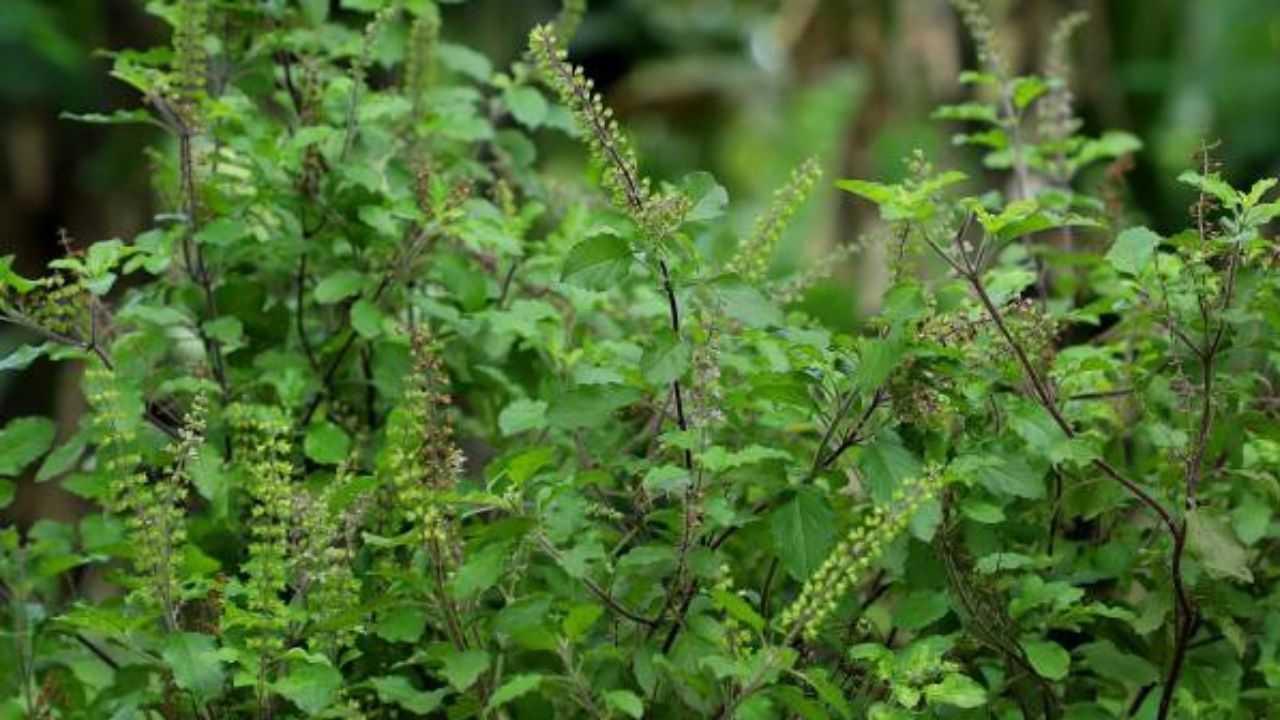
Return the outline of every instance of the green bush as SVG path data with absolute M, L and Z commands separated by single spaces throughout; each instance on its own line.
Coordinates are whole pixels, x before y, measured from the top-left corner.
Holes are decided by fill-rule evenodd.
M 156 192 L 168 210 L 137 239 L 101 241 L 27 280 L 0 257 L 0 315 L 36 339 L 0 361 L 0 370 L 20 369 L 43 356 L 82 367 L 87 413 L 69 433 L 36 416 L 10 421 L 0 438 L 0 506 L 12 502 L 18 479 L 54 482 L 103 508 L 79 521 L 0 530 L 6 640 L 0 647 L 0 718 L 716 717 L 771 718 L 1261 717 L 1280 701 L 1280 596 L 1267 550 L 1277 541 L 1276 331 L 1280 331 L 1275 244 L 1261 232 L 1280 211 L 1269 179 L 1239 191 L 1217 174 L 1209 150 L 1182 179 L 1198 194 L 1187 230 L 1166 237 L 1125 223 L 1102 165 L 1140 149 L 1126 133 L 1081 136 L 1065 74 L 1072 17 L 1053 38 L 1047 77 L 1012 76 L 977 5 L 958 1 L 984 67 L 964 75 L 978 100 L 941 109 L 939 117 L 970 124 L 957 141 L 983 149 L 987 178 L 937 171 L 919 154 L 900 184 L 846 180 L 839 187 L 876 204 L 891 233 L 891 286 L 878 313 L 856 337 L 833 332 L 795 310 L 795 299 L 838 258 L 784 279 L 765 272 L 789 219 L 821 183 L 815 163 L 802 164 L 730 258 L 717 251 L 731 235 L 725 190 L 706 174 L 653 182 L 587 78 L 566 59 L 565 36 L 581 20 L 582 2 L 531 34 L 529 54 L 505 70 L 440 36 L 440 14 L 431 2 L 257 3 L 180 0 L 151 7 L 174 28 L 170 47 L 115 53 L 114 75 L 142 93 L 148 109 L 79 119 L 151 123 L 167 133 L 152 152 Z M 546 178 L 537 167 L 538 140 L 556 132 L 582 138 L 601 188 Z

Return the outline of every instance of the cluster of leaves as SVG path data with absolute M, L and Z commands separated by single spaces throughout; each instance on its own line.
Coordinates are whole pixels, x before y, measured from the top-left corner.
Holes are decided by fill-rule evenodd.
M 1064 77 L 1009 78 L 977 6 L 959 1 L 989 67 L 973 77 L 992 100 L 945 112 L 985 126 L 964 141 L 989 146 L 988 166 L 1012 175 L 1011 191 L 956 195 L 971 182 L 916 157 L 904 183 L 841 182 L 878 205 L 899 240 L 893 287 L 860 335 L 836 334 L 788 306 L 808 277 L 772 279 L 762 269 L 819 171 L 805 163 L 726 263 L 712 252 L 728 234 L 726 191 L 703 173 L 670 183 L 647 179 L 629 141 L 565 49 L 583 3 L 532 33 L 528 56 L 503 69 L 441 37 L 441 14 L 430 1 L 282 4 L 177 0 L 150 5 L 175 28 L 172 47 L 115 54 L 115 75 L 143 93 L 149 109 L 82 120 L 155 123 L 169 134 L 153 151 L 157 192 L 171 210 L 139 238 L 100 242 L 28 280 L 0 257 L 0 316 L 37 339 L 0 361 L 0 370 L 21 369 L 42 356 L 82 366 L 88 411 L 75 429 L 25 417 L 0 429 L 0 506 L 12 501 L 18 477 L 60 485 L 103 508 L 73 524 L 48 520 L 0 531 L 5 633 L 0 656 L 0 718 L 575 717 L 1242 717 L 1280 702 L 1272 510 L 1277 498 L 1275 244 L 1261 233 L 1280 208 L 1265 198 L 1274 180 L 1237 191 L 1204 159 L 1184 178 L 1198 193 L 1190 230 L 1166 238 L 1144 228 L 1106 229 L 1107 206 L 1080 189 L 1079 170 L 1137 148 L 1128 136 L 1078 137 Z M 558 131 L 582 138 L 603 187 L 548 182 L 537 170 L 538 136 Z

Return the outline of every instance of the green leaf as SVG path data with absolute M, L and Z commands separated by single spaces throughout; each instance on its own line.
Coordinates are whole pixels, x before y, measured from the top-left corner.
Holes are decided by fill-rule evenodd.
M 30 366 L 33 362 L 43 356 L 51 349 L 56 346 L 52 343 L 45 343 L 37 345 L 22 345 L 8 355 L 0 359 L 0 372 L 23 370 Z
M 562 624 L 566 637 L 575 641 L 581 640 L 589 630 L 603 614 L 603 608 L 593 603 L 575 605 L 567 614 Z
M 351 449 L 351 439 L 342 428 L 326 420 L 322 420 L 311 425 L 307 432 L 304 442 L 304 452 L 308 458 L 320 464 L 337 465 L 348 459 Z
M 637 720 L 644 716 L 644 705 L 642 699 L 633 692 L 626 690 L 616 690 L 605 692 L 604 697 L 606 706 Z
M 626 407 L 639 399 L 642 395 L 637 388 L 618 384 L 606 384 L 602 385 L 583 385 L 564 392 L 554 398 L 547 412 L 547 420 L 552 427 L 567 430 L 601 426 L 609 421 L 617 410 Z
M 1137 227 L 1127 229 L 1119 234 L 1105 257 L 1106 261 L 1119 272 L 1130 275 L 1139 275 L 1151 263 L 1156 249 L 1162 241 L 1161 237 L 1146 227 Z
M 226 677 L 219 652 L 214 638 L 208 635 L 186 632 L 171 635 L 167 638 L 162 656 L 173 674 L 174 682 L 179 688 L 189 691 L 202 703 L 213 700 L 222 694 Z
M 856 383 L 858 388 L 863 391 L 871 391 L 880 387 L 887 379 L 900 362 L 902 355 L 900 346 L 896 343 L 883 339 L 874 339 L 866 342 L 859 357 L 859 364 L 857 371 Z
M 491 697 L 487 707 L 490 712 L 538 688 L 542 684 L 543 675 L 535 673 L 516 675 L 502 685 Z
M 839 180 L 834 184 L 837 188 L 866 199 L 878 205 L 889 202 L 895 198 L 895 187 L 876 182 L 856 179 Z
M 735 619 L 745 624 L 757 632 L 763 632 L 765 627 L 765 620 L 739 595 L 721 588 L 714 588 L 711 592 L 712 598 L 717 605 Z
M 836 538 L 834 513 L 824 495 L 811 488 L 805 487 L 799 489 L 791 499 L 770 513 L 769 520 L 775 549 L 784 567 L 795 580 L 802 581 L 807 580 L 822 563 L 835 545 Z
M 530 430 L 539 430 L 546 427 L 548 403 L 544 401 L 522 398 L 514 401 L 501 411 L 498 418 L 498 424 L 503 436 L 508 437 Z
M 757 288 L 737 278 L 731 277 L 714 283 L 714 291 L 718 296 L 726 314 L 731 318 L 749 327 L 756 328 L 776 327 L 783 324 L 784 316 L 774 303 Z
M 1217 199 L 1230 209 L 1240 205 L 1241 195 L 1216 173 L 1211 173 L 1207 176 L 1193 171 L 1185 171 L 1177 177 L 1179 181 L 1192 186 L 1204 193 Z
M 947 615 L 950 609 L 946 593 L 928 590 L 919 590 L 908 595 L 898 607 L 893 616 L 894 625 L 904 630 L 919 630 L 926 627 Z
M 504 100 L 513 117 L 521 124 L 530 129 L 538 129 L 546 120 L 549 108 L 545 99 L 535 88 L 523 85 L 516 85 L 508 88 L 504 93 Z
M 493 544 L 469 556 L 464 565 L 454 574 L 452 590 L 454 597 L 461 600 L 471 599 L 496 585 L 503 573 L 509 548 L 501 544 Z
M 330 0 L 300 0 L 301 8 L 306 19 L 313 25 L 317 25 L 322 23 L 328 19 L 329 12 Z
M 442 673 L 447 681 L 457 690 L 461 692 L 470 688 L 489 667 L 490 661 L 488 653 L 482 650 L 470 650 L 461 652 L 451 652 L 445 656 Z
M 12 268 L 15 257 L 11 255 L 0 256 L 0 290 L 11 289 L 20 295 L 29 292 L 36 287 L 36 283 L 19 275 Z
M 219 218 L 203 226 L 196 234 L 197 242 L 202 245 L 225 247 L 230 246 L 246 236 L 249 231 L 246 225 L 241 221 L 231 218 Z
M 493 72 L 491 63 L 484 55 L 462 45 L 451 43 L 441 43 L 437 49 L 439 57 L 443 64 L 451 70 L 470 77 L 475 80 L 483 82 L 488 80 Z
M 682 466 L 666 464 L 652 466 L 646 471 L 641 483 L 646 490 L 663 493 L 673 494 L 681 491 L 689 486 L 691 479 L 688 470 Z
M 653 385 L 664 386 L 683 377 L 691 365 L 692 353 L 688 344 L 681 342 L 671 331 L 664 331 L 654 336 L 653 344 L 646 348 L 641 360 L 641 371 L 645 380 Z
M 309 664 L 297 665 L 285 676 L 273 683 L 273 689 L 300 709 L 311 715 L 318 715 L 333 705 L 337 698 L 337 694 L 343 683 L 343 677 L 338 670 L 327 664 Z
M 313 293 L 316 301 L 321 304 L 334 304 L 359 293 L 364 281 L 364 276 L 358 271 L 347 269 L 337 271 L 323 278 L 316 286 Z
M 1070 664 L 1070 655 L 1062 646 L 1055 642 L 1047 640 L 1025 640 L 1020 644 L 1027 655 L 1028 660 L 1038 674 L 1050 680 L 1061 680 L 1067 676 Z
M 4 509 L 10 506 L 13 502 L 16 496 L 16 485 L 13 481 L 5 479 L 0 479 L 0 509 Z
M 858 467 L 873 499 L 878 502 L 888 502 L 893 493 L 904 481 L 918 477 L 923 470 L 923 464 L 914 453 L 889 434 L 880 433 L 873 442 L 864 448 L 858 458 Z
M 237 317 L 231 316 L 224 316 L 204 323 L 203 328 L 208 337 L 222 345 L 224 351 L 229 353 L 243 346 L 244 342 L 244 336 L 243 325 Z
M 1252 546 L 1266 536 L 1271 518 L 1271 510 L 1265 501 L 1252 497 L 1234 508 L 1231 514 L 1232 520 L 1232 526 L 1241 542 L 1248 546 Z
M 945 676 L 941 682 L 930 685 L 925 688 L 925 696 L 928 703 L 940 703 L 962 708 L 970 708 L 981 707 L 987 703 L 987 693 L 985 688 L 976 681 L 969 677 L 958 673 L 952 673 Z
M 19 474 L 30 464 L 50 449 L 56 435 L 56 426 L 50 419 L 42 417 L 24 417 L 10 421 L 0 432 L 0 476 L 11 476 Z
M 385 704 L 393 704 L 417 715 L 426 716 L 438 710 L 449 693 L 448 688 L 427 692 L 416 689 L 407 678 L 400 676 L 373 677 L 369 682 L 377 694 L 379 701 Z
M 65 474 L 73 468 L 83 454 L 86 447 L 87 440 L 86 435 L 82 432 L 76 434 L 65 443 L 48 454 L 38 470 L 36 477 L 36 482 L 45 482 Z
M 380 613 L 377 623 L 373 629 L 378 636 L 390 642 L 414 643 L 422 636 L 427 624 L 427 619 L 425 613 L 421 608 L 408 606 L 393 609 L 387 612 Z
M 600 289 L 612 287 L 628 273 L 633 257 L 630 247 L 624 239 L 610 232 L 602 232 L 594 235 L 576 245 L 570 252 L 562 268 L 561 281 L 576 284 L 587 288 Z
M 1049 88 L 1048 84 L 1041 78 L 1034 76 L 1018 77 L 1014 82 L 1012 97 L 1015 106 L 1020 110 L 1026 109 L 1029 105 L 1044 94 Z
M 1100 678 L 1121 682 L 1131 687 L 1140 687 L 1157 682 L 1160 677 L 1160 669 L 1146 658 L 1119 650 L 1110 640 L 1099 640 L 1079 647 L 1078 651 L 1083 658 L 1086 665 Z
M 382 323 L 385 317 L 376 304 L 365 298 L 360 298 L 351 306 L 350 317 L 352 326 L 363 339 L 375 339 L 382 334 Z
M 952 468 L 959 476 L 970 482 L 976 482 L 996 494 L 1031 499 L 1039 499 L 1044 497 L 1046 493 L 1044 478 L 1046 468 L 1036 469 L 1022 456 L 1009 453 L 996 452 L 991 454 L 979 456 L 966 456 L 953 463 Z
M 693 201 L 692 209 L 683 217 L 686 222 L 703 222 L 723 216 L 728 202 L 728 193 L 709 172 L 695 172 L 685 177 L 681 184 L 683 193 Z
M 1224 525 L 1204 511 L 1197 509 L 1188 512 L 1187 525 L 1188 542 L 1191 549 L 1211 576 L 1219 578 L 1227 578 L 1249 583 L 1253 582 L 1253 576 L 1249 566 L 1246 552 L 1229 530 Z

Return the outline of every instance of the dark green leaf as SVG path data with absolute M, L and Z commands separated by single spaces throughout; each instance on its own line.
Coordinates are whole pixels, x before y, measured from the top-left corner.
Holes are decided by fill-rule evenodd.
M 819 492 L 811 488 L 800 488 L 793 497 L 770 513 L 769 518 L 775 549 L 783 566 L 795 580 L 804 581 L 820 566 L 835 545 L 836 534 L 834 513 L 825 497 Z

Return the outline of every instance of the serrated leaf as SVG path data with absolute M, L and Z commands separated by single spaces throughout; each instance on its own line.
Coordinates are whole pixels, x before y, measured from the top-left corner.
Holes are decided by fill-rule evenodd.
M 505 407 L 499 415 L 498 422 L 501 433 L 505 438 L 530 430 L 539 430 L 547 426 L 547 401 L 522 398 L 514 401 Z
M 709 172 L 695 172 L 685 177 L 681 184 L 683 193 L 692 200 L 693 205 L 683 219 L 687 222 L 703 222 L 723 216 L 724 212 L 729 200 L 727 192 Z
M 836 538 L 834 513 L 825 497 L 818 491 L 808 487 L 799 489 L 793 497 L 770 513 L 769 519 L 774 545 L 783 566 L 795 580 L 804 581 L 820 566 L 835 545 Z
M 503 573 L 508 550 L 505 546 L 495 543 L 469 556 L 464 564 L 456 571 L 452 583 L 452 593 L 456 599 L 465 600 L 473 598 L 496 585 Z
M 692 351 L 688 344 L 682 342 L 671 332 L 665 331 L 653 337 L 653 343 L 646 348 L 641 360 L 641 372 L 645 380 L 653 385 L 664 386 L 683 377 L 691 365 Z
M 464 691 L 471 687 L 489 667 L 490 659 L 488 653 L 482 650 L 470 650 L 459 652 L 451 652 L 444 657 L 444 663 L 442 673 L 446 680 L 458 691 Z
M 1119 234 L 1105 257 L 1106 261 L 1119 272 L 1129 275 L 1139 275 L 1151 263 L 1155 252 L 1162 240 L 1160 236 L 1145 227 L 1128 228 Z
M 181 689 L 189 691 L 202 703 L 211 701 L 222 694 L 226 677 L 219 652 L 213 637 L 202 634 L 186 632 L 170 635 L 166 640 L 162 656 L 173 674 L 174 684 Z
M 915 454 L 890 435 L 880 434 L 875 440 L 863 449 L 859 456 L 857 465 L 873 500 L 883 503 L 889 501 L 893 493 L 904 481 L 918 477 L 923 470 L 923 464 Z
M 341 672 L 329 665 L 308 663 L 296 666 L 286 675 L 271 686 L 279 694 L 310 715 L 319 715 L 333 705 L 337 698 L 337 694 L 343 683 Z
M 570 252 L 562 268 L 561 281 L 595 289 L 610 287 L 626 276 L 629 270 L 633 257 L 630 247 L 624 239 L 612 233 L 605 232 L 594 235 L 576 245 Z
M 1253 582 L 1253 576 L 1249 566 L 1246 552 L 1229 530 L 1225 526 L 1202 510 L 1188 511 L 1187 524 L 1188 542 L 1192 551 L 1212 577 L 1228 578 L 1247 583 Z

